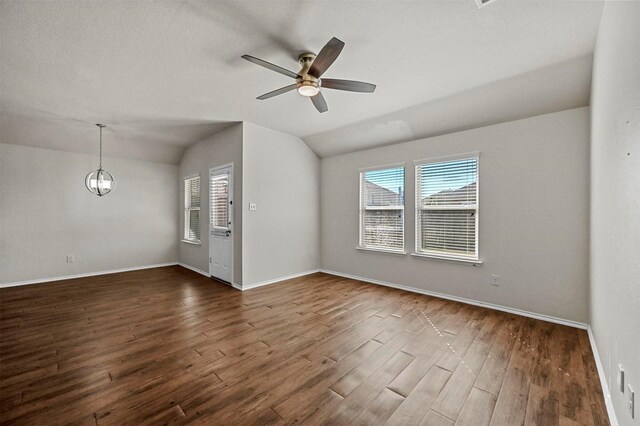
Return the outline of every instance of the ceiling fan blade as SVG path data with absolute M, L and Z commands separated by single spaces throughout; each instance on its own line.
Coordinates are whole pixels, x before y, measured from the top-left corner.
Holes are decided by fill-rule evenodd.
M 340 90 L 353 92 L 370 93 L 374 92 L 376 88 L 375 84 L 357 81 L 336 79 L 321 79 L 321 85 L 322 87 L 336 90 Z
M 258 97 L 256 99 L 263 100 L 282 94 L 296 89 L 297 85 L 298 84 L 291 84 L 293 85 L 286 86 L 276 90 L 269 92 Z
M 266 68 L 284 75 L 293 78 L 299 78 L 298 74 L 271 63 L 255 57 L 246 54 L 241 57 L 248 61 Z
M 319 112 L 322 113 L 328 111 L 328 107 L 326 101 L 323 96 L 321 92 L 318 92 L 318 94 L 314 96 L 310 97 L 311 100 L 314 105 Z
M 314 60 L 308 72 L 310 74 L 319 79 L 323 73 L 331 66 L 341 52 L 344 47 L 345 43 L 338 39 L 333 37 L 320 51 Z

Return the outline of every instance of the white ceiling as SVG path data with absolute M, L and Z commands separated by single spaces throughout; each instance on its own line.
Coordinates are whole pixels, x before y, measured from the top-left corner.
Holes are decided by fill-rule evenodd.
M 229 122 L 248 121 L 304 138 L 319 155 L 330 155 L 420 136 L 450 131 L 588 103 L 591 62 L 602 6 L 602 1 L 538 1 L 499 0 L 478 10 L 474 0 L 416 1 L 214 1 L 202 2 L 140 1 L 118 2 L 78 1 L 25 2 L 1 1 L 1 104 L 0 141 L 80 152 L 97 152 L 97 132 L 92 123 L 103 122 L 110 126 L 105 136 L 105 154 L 177 163 L 185 146 L 223 129 Z M 317 52 L 333 35 L 346 42 L 345 50 L 324 77 L 369 81 L 379 85 L 374 95 L 324 90 L 330 111 L 319 115 L 308 100 L 293 92 L 262 102 L 254 97 L 293 82 L 286 77 L 240 59 L 245 52 L 297 72 L 296 55 L 307 50 Z M 471 104 L 483 107 L 482 111 L 463 108 Z
M 368 148 L 413 140 L 485 126 L 498 123 L 589 105 L 593 56 L 586 55 L 554 65 L 532 71 L 394 112 L 307 137 L 305 141 L 319 156 L 324 157 Z

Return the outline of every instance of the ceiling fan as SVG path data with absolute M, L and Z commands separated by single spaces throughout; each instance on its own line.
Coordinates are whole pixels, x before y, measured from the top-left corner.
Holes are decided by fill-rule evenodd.
M 322 95 L 321 88 L 366 93 L 373 93 L 377 85 L 364 82 L 349 80 L 320 78 L 334 62 L 344 47 L 345 43 L 334 37 L 321 49 L 318 55 L 309 52 L 301 54 L 298 59 L 302 69 L 297 73 L 288 70 L 279 66 L 250 55 L 242 55 L 243 59 L 289 77 L 296 79 L 296 83 L 281 88 L 262 95 L 256 99 L 263 100 L 297 89 L 299 94 L 310 98 L 313 104 L 320 113 L 326 112 L 328 109 L 326 101 Z

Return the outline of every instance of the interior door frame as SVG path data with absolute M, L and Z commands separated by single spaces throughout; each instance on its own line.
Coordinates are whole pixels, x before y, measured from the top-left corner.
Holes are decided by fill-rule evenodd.
M 212 275 L 212 266 L 213 248 L 211 242 L 212 233 L 211 224 L 211 175 L 216 172 L 225 169 L 230 169 L 229 176 L 229 200 L 230 204 L 228 207 L 230 211 L 229 218 L 231 233 L 230 237 L 231 253 L 230 259 L 231 279 L 230 285 L 234 286 L 234 251 L 235 225 L 233 216 L 235 211 L 234 196 L 234 163 L 233 162 L 213 167 L 209 169 L 207 186 L 208 190 L 208 206 L 209 218 L 207 216 L 208 226 L 209 260 L 209 276 L 218 279 Z

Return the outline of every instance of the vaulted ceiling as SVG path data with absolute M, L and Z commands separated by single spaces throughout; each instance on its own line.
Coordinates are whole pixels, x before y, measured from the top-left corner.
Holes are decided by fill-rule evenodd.
M 479 10 L 474 0 L 416 1 L 212 1 L 141 1 L 119 2 L 70 1 L 33 2 L 1 1 L 1 23 L 0 142 L 79 152 L 96 152 L 97 131 L 92 123 L 107 123 L 105 155 L 109 155 L 177 163 L 185 147 L 238 121 L 248 121 L 302 137 L 319 155 L 323 156 L 588 104 L 592 55 L 603 2 L 497 0 Z M 297 55 L 305 51 L 317 52 L 333 35 L 346 42 L 346 48 L 324 77 L 371 81 L 379 86 L 373 95 L 324 90 L 330 111 L 320 115 L 307 99 L 294 92 L 260 102 L 256 96 L 291 83 L 288 78 L 240 59 L 245 52 L 297 72 Z

